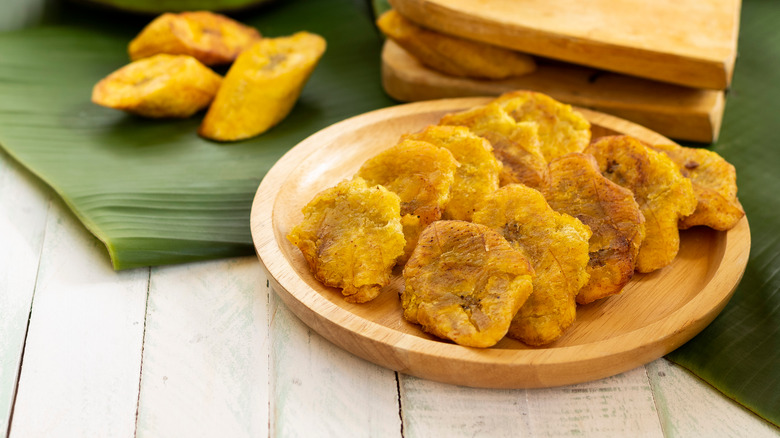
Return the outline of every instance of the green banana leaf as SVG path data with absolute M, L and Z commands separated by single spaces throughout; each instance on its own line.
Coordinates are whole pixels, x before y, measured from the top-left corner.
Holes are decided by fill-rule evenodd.
M 726 394 L 776 425 L 780 425 L 780 139 L 778 128 L 780 120 L 780 2 L 768 0 L 745 0 L 743 4 L 738 55 L 732 87 L 728 95 L 720 139 L 711 148 L 736 166 L 738 178 L 739 196 L 750 222 L 752 246 L 745 274 L 731 301 L 714 322 L 695 338 L 666 357 L 687 368 Z
M 136 13 L 140 13 L 157 14 L 165 12 L 189 11 L 198 10 L 208 10 L 224 12 L 241 10 L 256 6 L 276 0 L 166 0 L 79 0 L 86 3 L 93 3 L 98 5 Z
M 126 16 L 65 3 L 47 24 L 27 30 L 0 34 L 0 146 L 53 187 L 94 234 L 105 242 L 116 269 L 173 263 L 252 253 L 248 216 L 252 197 L 263 175 L 284 152 L 318 129 L 355 114 L 393 104 L 381 90 L 379 75 L 380 38 L 371 24 L 368 2 L 323 0 L 281 0 L 271 6 L 237 16 L 270 37 L 307 29 L 325 36 L 329 48 L 289 118 L 261 137 L 231 145 L 221 145 L 200 139 L 195 132 L 201 116 L 181 121 L 149 121 L 92 105 L 88 100 L 92 84 L 127 61 L 125 45 L 149 18 Z M 742 15 L 740 46 L 733 87 L 730 91 L 720 141 L 711 147 L 736 165 L 739 177 L 740 197 L 751 223 L 753 246 L 744 279 L 724 312 L 700 335 L 668 356 L 774 424 L 780 424 L 780 246 L 777 232 L 780 228 L 780 182 L 777 169 L 780 159 L 776 130 L 780 109 L 780 4 L 769 0 L 745 0 Z M 378 12 L 386 7 L 385 0 L 371 0 L 370 7 Z
M 199 138 L 196 132 L 202 115 L 184 120 L 149 120 L 93 105 L 89 99 L 95 82 L 128 62 L 126 44 L 143 27 L 144 19 L 136 18 L 130 22 L 123 16 L 66 4 L 59 24 L 0 34 L 0 143 L 6 151 L 55 189 L 90 231 L 106 244 L 115 269 L 121 269 L 248 254 L 253 252 L 249 226 L 249 214 L 253 196 L 263 176 L 281 155 L 311 133 L 345 118 L 394 103 L 382 91 L 379 79 L 379 39 L 369 16 L 348 1 L 285 1 L 240 18 L 267 36 L 287 35 L 303 29 L 323 35 L 328 42 L 328 49 L 288 119 L 262 136 L 235 144 L 219 144 Z

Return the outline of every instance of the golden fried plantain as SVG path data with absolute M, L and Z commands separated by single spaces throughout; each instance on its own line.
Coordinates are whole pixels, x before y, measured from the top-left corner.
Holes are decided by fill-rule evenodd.
M 213 99 L 223 80 L 220 76 L 190 56 L 160 54 L 131 63 L 119 69 L 97 83 L 92 91 L 92 102 L 103 106 L 122 110 L 139 115 L 152 118 L 185 118 L 206 107 Z
M 473 217 L 474 222 L 486 225 L 500 233 L 515 247 L 528 256 L 536 274 L 533 283 L 533 293 L 514 317 L 507 335 L 533 346 L 545 345 L 559 338 L 574 321 L 576 316 L 576 305 L 575 298 L 580 288 L 588 282 L 589 276 L 586 269 L 588 262 L 588 241 L 591 235 L 590 229 L 578 220 L 566 214 L 558 213 L 551 208 L 539 191 L 520 184 L 512 184 L 503 187 L 490 196 Z
M 195 11 L 197 12 L 167 13 L 163 14 L 147 25 L 137 37 L 130 42 L 128 49 L 131 60 L 136 60 L 162 53 L 188 55 L 192 56 L 206 65 L 226 64 L 235 60 L 239 53 L 262 37 L 256 29 L 237 22 L 225 16 L 206 11 Z
M 498 176 L 501 169 L 501 165 L 492 154 L 492 147 L 488 141 L 470 132 L 467 128 L 459 126 L 441 126 L 433 125 L 418 133 L 404 136 L 403 139 L 426 141 L 434 145 L 448 149 L 460 165 L 456 170 L 450 192 L 450 199 L 446 206 L 442 216 L 445 219 L 463 220 L 470 221 L 473 213 L 484 198 L 498 188 Z
M 473 133 L 486 139 L 492 144 L 494 156 L 503 164 L 498 182 L 501 186 L 513 183 L 522 183 L 531 187 L 540 187 L 545 182 L 547 175 L 547 163 L 541 150 L 541 143 L 538 136 L 538 122 L 517 122 L 497 104 L 493 103 L 483 106 L 478 106 L 462 112 L 445 115 L 440 121 L 439 125 L 447 125 L 464 126 L 470 129 Z
M 313 200 L 303 208 L 304 220 L 292 229 L 286 238 L 300 249 L 315 277 L 326 285 L 340 288 L 347 301 L 357 303 L 367 302 L 379 295 L 381 288 L 389 283 L 391 271 L 398 257 L 402 255 L 405 242 L 400 221 L 400 200 L 398 196 L 381 186 L 369 186 L 362 178 L 355 178 L 318 193 Z
M 377 21 L 377 25 L 384 34 L 406 50 L 422 63 L 437 71 L 454 76 L 491 79 L 502 79 L 532 73 L 537 67 L 532 57 L 515 51 L 475 41 L 465 39 L 433 31 L 420 27 L 399 14 L 393 9 L 381 15 Z
M 325 50 L 326 42 L 322 37 L 306 32 L 299 32 L 289 37 L 265 38 L 255 43 L 241 54 L 226 75 L 225 80 L 206 115 L 198 132 L 201 136 L 218 141 L 234 141 L 249 138 L 263 133 L 283 120 L 291 111 L 308 79 Z
M 637 202 L 645 218 L 646 233 L 637 258 L 636 270 L 645 273 L 659 269 L 671 263 L 679 250 L 679 241 L 678 220 L 693 213 L 697 202 L 690 180 L 682 176 L 678 167 L 671 159 L 662 153 L 654 151 L 639 141 L 629 136 L 609 136 L 600 138 L 587 147 L 585 152 L 593 155 L 596 159 L 602 174 L 615 183 L 632 191 Z
M 431 223 L 441 218 L 442 213 L 450 198 L 450 191 L 458 164 L 449 150 L 422 141 L 404 140 L 366 161 L 356 174 L 372 185 L 380 184 L 400 196 L 401 202 L 400 213 L 407 242 L 404 257 L 400 260 L 401 264 L 407 260 L 417 243 L 417 239 L 423 229 Z
M 516 250 L 498 233 L 485 226 L 462 221 L 436 221 L 426 228 L 420 237 L 419 242 L 403 271 L 406 286 L 401 295 L 404 318 L 411 322 L 420 324 L 424 330 L 439 337 L 451 340 L 462 345 L 476 347 L 490 347 L 504 337 L 515 314 L 531 293 L 533 269 L 522 253 Z
M 544 94 L 537 92 L 520 90 L 506 93 L 495 100 L 496 104 L 506 111 L 516 122 L 534 122 L 538 124 L 537 134 L 540 140 L 540 149 L 547 162 L 571 152 L 580 152 L 588 146 L 591 138 L 590 123 L 578 112 L 569 105 L 559 102 Z
M 680 229 L 686 229 L 700 224 L 714 229 L 723 231 L 731 229 L 738 223 L 745 213 L 737 199 L 736 169 L 716 152 L 698 148 L 690 148 L 677 145 L 656 145 L 651 148 L 669 156 L 680 168 L 682 175 L 691 180 L 697 200 L 696 210 L 691 215 L 681 218 L 678 224 Z
M 592 232 L 589 242 L 589 259 L 587 268 L 590 278 L 587 284 L 580 289 L 576 297 L 577 303 L 586 304 L 604 297 L 620 293 L 633 276 L 640 246 L 645 234 L 645 220 L 631 191 L 612 182 L 602 175 L 596 161 L 592 155 L 580 153 L 572 153 L 554 160 L 549 164 L 550 172 L 549 184 L 543 188 L 542 192 L 551 208 L 559 212 L 573 216 L 589 227 Z

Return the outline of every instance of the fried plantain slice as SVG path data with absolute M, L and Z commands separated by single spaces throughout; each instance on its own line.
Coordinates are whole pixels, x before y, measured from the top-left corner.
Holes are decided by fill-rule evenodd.
M 497 104 L 493 103 L 482 106 L 478 106 L 462 112 L 445 115 L 440 121 L 439 125 L 465 126 L 477 135 L 486 139 L 491 143 L 495 157 L 503 164 L 499 178 L 499 182 L 501 186 L 513 183 L 522 183 L 531 187 L 541 187 L 547 178 L 547 163 L 541 150 L 541 144 L 538 134 L 538 122 L 517 122 Z
M 502 79 L 532 73 L 537 67 L 532 57 L 515 51 L 479 42 L 448 35 L 423 28 L 408 20 L 393 9 L 381 15 L 376 24 L 383 33 L 427 66 L 437 71 L 454 76 L 490 79 Z
M 631 191 L 612 182 L 602 175 L 595 159 L 592 155 L 580 153 L 572 153 L 554 160 L 549 164 L 550 172 L 549 183 L 542 191 L 550 207 L 559 212 L 573 216 L 589 227 L 592 232 L 589 242 L 589 258 L 587 269 L 590 279 L 579 291 L 576 297 L 577 304 L 586 304 L 608 296 L 620 293 L 633 276 L 640 246 L 645 234 L 645 220 Z
M 686 229 L 700 224 L 718 230 L 724 231 L 733 228 L 741 219 L 746 214 L 737 199 L 736 169 L 732 165 L 715 152 L 699 148 L 690 148 L 677 145 L 656 145 L 651 148 L 667 155 L 678 165 L 683 176 L 691 180 L 697 200 L 696 210 L 691 215 L 681 218 L 678 224 L 680 229 Z
M 492 153 L 492 147 L 488 141 L 470 132 L 467 128 L 459 126 L 441 126 L 433 125 L 418 133 L 404 136 L 403 139 L 426 141 L 434 145 L 448 149 L 460 165 L 456 170 L 450 192 L 450 199 L 445 208 L 442 217 L 446 219 L 464 220 L 470 221 L 474 211 L 483 199 L 498 188 L 498 176 L 501 169 L 501 165 Z
M 522 253 L 516 250 L 498 233 L 485 226 L 462 221 L 436 221 L 423 231 L 418 244 L 403 271 L 406 286 L 401 295 L 404 318 L 411 322 L 420 324 L 425 331 L 441 338 L 449 339 L 461 345 L 476 347 L 490 347 L 504 337 L 515 314 L 531 293 L 533 269 Z
M 299 32 L 291 36 L 275 38 L 265 38 L 255 43 L 242 53 L 231 67 L 198 131 L 201 136 L 218 141 L 234 141 L 249 138 L 263 133 L 283 120 L 293 108 L 304 86 L 325 50 L 326 42 L 322 37 L 306 32 Z
M 325 285 L 340 288 L 347 301 L 357 303 L 367 302 L 379 295 L 381 288 L 389 283 L 391 271 L 398 257 L 402 255 L 405 242 L 400 221 L 400 200 L 398 196 L 381 186 L 369 186 L 362 178 L 353 178 L 317 194 L 313 200 L 303 208 L 304 220 L 290 231 L 286 238 L 300 249 L 315 277 Z
M 226 64 L 235 60 L 239 53 L 261 38 L 260 33 L 254 28 L 244 25 L 225 16 L 205 11 L 175 13 L 165 13 L 155 19 L 144 28 L 139 35 L 129 43 L 128 50 L 131 60 L 136 60 L 162 53 L 193 56 L 206 65 Z
M 678 167 L 671 159 L 662 153 L 654 151 L 639 141 L 629 136 L 609 136 L 600 138 L 587 147 L 585 152 L 593 155 L 596 159 L 602 174 L 615 183 L 632 191 L 637 202 L 645 218 L 646 233 L 637 257 L 636 271 L 646 273 L 659 269 L 671 263 L 679 250 L 678 220 L 693 213 L 697 202 L 690 180 L 682 176 Z
M 548 344 L 559 338 L 574 321 L 576 316 L 576 305 L 575 298 L 580 288 L 588 282 L 589 276 L 586 269 L 588 262 L 588 241 L 591 235 L 590 229 L 578 220 L 566 214 L 558 213 L 551 208 L 539 191 L 520 184 L 510 184 L 494 192 L 474 215 L 474 222 L 483 224 L 500 233 L 515 247 L 528 256 L 536 274 L 533 283 L 533 293 L 515 316 L 509 329 L 508 336 L 518 339 L 529 345 L 536 346 Z
M 450 191 L 458 164 L 450 151 L 422 141 L 404 140 L 366 161 L 356 174 L 372 185 L 380 184 L 400 196 L 401 202 L 400 213 L 406 238 L 405 256 L 400 259 L 401 264 L 407 260 L 417 243 L 417 239 L 424 228 L 441 217 L 442 213 L 450 198 Z
M 578 112 L 569 105 L 561 103 L 542 93 L 522 90 L 504 93 L 494 102 L 507 112 L 516 122 L 534 122 L 538 124 L 537 134 L 540 140 L 540 149 L 547 162 L 571 152 L 580 152 L 588 146 L 591 138 L 590 123 Z
M 122 110 L 146 117 L 155 118 L 186 118 L 207 106 L 213 99 L 222 82 L 223 78 L 190 56 L 160 54 L 131 63 L 119 69 L 97 83 L 92 92 L 92 102 L 107 107 Z

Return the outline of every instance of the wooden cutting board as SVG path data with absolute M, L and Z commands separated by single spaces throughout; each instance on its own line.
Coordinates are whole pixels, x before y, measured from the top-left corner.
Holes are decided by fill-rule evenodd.
M 741 0 L 420 0 L 390 0 L 391 5 L 405 16 L 423 26 L 446 33 L 505 47 L 536 55 L 662 81 L 699 88 L 724 89 L 730 85 L 736 55 Z
M 638 123 L 671 138 L 709 143 L 717 139 L 724 108 L 724 91 L 696 89 L 658 82 L 561 63 L 540 64 L 534 73 L 505 80 L 480 80 L 448 76 L 427 68 L 392 41 L 387 40 L 382 53 L 382 76 L 384 89 L 391 97 L 403 101 L 415 101 L 454 97 L 496 95 L 510 90 L 527 89 L 542 92 L 558 100 L 578 106 L 591 108 Z

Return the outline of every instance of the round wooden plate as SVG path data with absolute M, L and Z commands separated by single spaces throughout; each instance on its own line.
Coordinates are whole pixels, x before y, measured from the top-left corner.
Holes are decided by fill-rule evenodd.
M 293 312 L 312 329 L 339 346 L 363 358 L 390 369 L 441 382 L 478 387 L 515 388 L 565 385 L 597 379 L 627 371 L 664 355 L 690 339 L 710 323 L 726 304 L 741 278 L 747 262 L 750 244 L 749 226 L 746 218 L 727 233 L 699 227 L 682 232 L 681 251 L 670 266 L 650 274 L 635 276 L 622 294 L 578 308 L 577 320 L 562 338 L 545 348 L 532 348 L 508 338 L 489 349 L 468 348 L 436 339 L 403 319 L 398 292 L 404 285 L 399 271 L 395 273 L 393 280 L 374 301 L 364 304 L 352 304 L 345 301 L 339 290 L 323 286 L 312 276 L 302 254 L 285 238 L 292 227 L 302 220 L 301 209 L 319 192 L 351 177 L 366 159 L 395 144 L 401 134 L 414 132 L 437 122 L 442 115 L 488 102 L 489 98 L 462 98 L 413 103 L 374 111 L 340 122 L 311 136 L 290 150 L 268 173 L 256 193 L 251 214 L 252 235 L 258 256 L 276 292 Z M 582 113 L 592 122 L 594 138 L 615 133 L 628 134 L 650 143 L 672 142 L 655 132 L 618 118 L 582 109 Z

